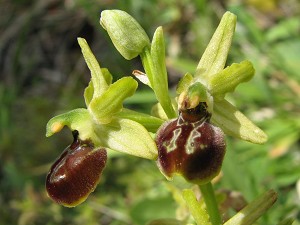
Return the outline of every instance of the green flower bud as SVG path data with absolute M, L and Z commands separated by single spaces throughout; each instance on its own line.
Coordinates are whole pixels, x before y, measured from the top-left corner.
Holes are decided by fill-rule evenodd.
M 59 204 L 69 207 L 73 207 L 85 201 L 89 194 L 93 192 L 100 180 L 100 177 L 107 161 L 107 154 L 105 148 L 94 149 L 93 144 L 89 141 L 83 141 L 78 139 L 78 132 L 74 131 L 74 142 L 69 146 L 65 150 L 52 166 L 46 178 L 46 189 L 49 197 Z
M 150 46 L 150 42 L 149 38 L 144 30 L 135 19 L 125 12 L 120 10 L 104 10 L 101 14 L 100 23 L 103 28 L 107 31 L 114 45 L 119 52 L 125 59 L 129 60 L 139 55 L 143 50 L 146 46 Z

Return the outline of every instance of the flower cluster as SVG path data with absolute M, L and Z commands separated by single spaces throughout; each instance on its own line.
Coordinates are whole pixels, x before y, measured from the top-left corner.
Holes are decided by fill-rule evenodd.
M 165 50 L 162 26 L 157 28 L 151 41 L 137 21 L 125 12 L 118 10 L 106 10 L 101 13 L 100 23 L 107 32 L 116 48 L 124 58 L 129 59 L 140 56 L 145 72 L 135 71 L 136 78 L 151 88 L 154 92 L 158 101 L 154 115 L 149 115 L 130 110 L 123 107 L 123 101 L 128 97 L 133 95 L 139 84 L 131 77 L 123 77 L 112 84 L 112 76 L 107 69 L 101 68 L 84 38 L 77 38 L 84 57 L 91 74 L 91 80 L 84 93 L 86 108 L 76 109 L 52 118 L 47 125 L 46 137 L 58 132 L 66 125 L 73 131 L 74 141 L 62 154 L 51 167 L 46 182 L 46 188 L 49 196 L 56 202 L 65 206 L 75 206 L 85 200 L 90 193 L 94 190 L 99 181 L 107 160 L 107 152 L 112 150 L 152 160 L 157 160 L 158 167 L 169 180 L 174 174 L 181 174 L 187 181 L 198 184 L 204 184 L 208 182 L 219 173 L 225 152 L 226 147 L 224 133 L 254 143 L 264 143 L 267 138 L 264 132 L 257 127 L 234 106 L 225 99 L 226 93 L 234 91 L 237 85 L 251 79 L 254 74 L 253 65 L 248 61 L 243 61 L 224 68 L 235 28 L 236 16 L 229 12 L 225 13 L 218 27 L 193 74 L 186 73 L 178 84 L 177 91 L 178 96 L 173 100 L 169 95 L 165 57 Z M 150 133 L 156 133 L 155 138 Z

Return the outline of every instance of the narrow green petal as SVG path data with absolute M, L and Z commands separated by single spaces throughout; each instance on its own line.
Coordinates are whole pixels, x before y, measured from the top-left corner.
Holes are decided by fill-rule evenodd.
M 105 10 L 101 12 L 100 25 L 107 31 L 114 45 L 119 52 L 125 59 L 129 60 L 136 57 L 142 52 L 145 47 L 150 45 L 150 41 L 149 38 L 144 30 L 134 18 L 127 13 L 123 11 L 119 10 Z
M 106 68 L 101 68 L 101 71 L 104 78 L 108 86 L 112 84 L 113 77 L 109 70 Z
M 233 92 L 237 85 L 243 82 L 249 81 L 254 75 L 255 71 L 251 62 L 250 62 L 246 60 L 240 63 L 234 63 L 230 66 L 226 67 L 225 69 L 218 73 L 209 77 L 208 83 L 208 87 L 211 94 L 212 95 L 216 98 L 220 99 L 224 98 L 225 94 L 228 92 Z
M 108 85 L 101 71 L 100 66 L 94 55 L 91 50 L 85 39 L 81 38 L 78 38 L 78 42 L 81 48 L 82 52 L 83 55 L 89 69 L 90 69 L 91 73 L 91 78 L 94 88 L 94 90 L 93 97 L 97 97 L 101 95 L 108 87 Z
M 123 108 L 122 111 L 116 114 L 116 117 L 120 118 L 129 119 L 139 123 L 145 127 L 149 132 L 156 132 L 159 127 L 161 126 L 164 121 L 162 119 L 142 113 L 127 109 Z
M 93 143 L 97 146 L 99 142 L 97 138 L 94 134 L 93 131 L 93 120 L 90 115 L 90 114 L 87 109 L 82 108 L 78 108 L 78 109 L 73 110 L 63 114 L 56 116 L 49 120 L 46 127 L 46 137 L 49 137 L 58 132 L 65 126 L 69 127 L 69 129 L 73 131 L 76 130 L 79 132 L 79 138 L 82 140 L 90 139 Z
M 205 81 L 208 80 L 210 75 L 215 74 L 219 72 L 224 68 L 234 33 L 236 24 L 236 16 L 230 12 L 226 12 L 223 16 L 218 27 L 215 32 L 208 45 L 197 67 L 196 71 L 195 78 L 199 78 L 202 83 L 205 84 Z
M 178 83 L 176 90 L 176 92 L 178 95 L 182 93 L 184 91 L 186 91 L 192 82 L 194 78 L 190 73 L 186 73 L 180 80 Z
M 91 80 L 86 88 L 85 87 L 84 93 L 84 97 L 86 106 L 88 107 L 93 97 L 94 92 L 94 88 L 92 80 Z
M 106 92 L 105 92 L 100 96 L 92 100 L 89 106 L 89 109 L 93 115 L 94 119 L 100 124 L 104 124 L 109 123 L 112 119 L 113 115 L 120 111 L 122 108 L 124 99 L 134 94 L 138 84 L 132 77 L 123 77 L 111 85 L 109 87 Z
M 113 119 L 110 124 L 101 125 L 97 126 L 96 131 L 101 142 L 104 146 L 116 151 L 117 151 L 135 156 L 153 160 L 157 159 L 157 149 L 156 145 L 154 141 L 151 137 L 148 131 L 140 124 L 134 121 L 127 119 Z
M 219 127 L 227 134 L 253 143 L 262 144 L 267 141 L 267 135 L 259 128 L 253 123 L 243 114 L 234 106 L 224 99 L 224 100 L 214 103 L 213 113 L 211 119 L 213 124 L 217 125 Z

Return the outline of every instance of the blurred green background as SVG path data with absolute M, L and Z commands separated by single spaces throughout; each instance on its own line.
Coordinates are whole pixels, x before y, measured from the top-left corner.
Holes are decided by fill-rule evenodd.
M 164 218 L 185 218 L 184 211 L 176 198 L 179 188 L 189 186 L 180 182 L 169 183 L 165 181 L 153 162 L 124 155 L 116 154 L 111 155 L 100 183 L 95 191 L 86 202 L 75 208 L 68 209 L 55 204 L 46 196 L 44 185 L 46 173 L 55 159 L 72 140 L 71 132 L 65 128 L 61 133 L 50 138 L 45 138 L 45 126 L 48 120 L 55 115 L 79 107 L 84 107 L 83 91 L 91 77 L 82 56 L 76 38 L 84 37 L 90 45 L 102 67 L 108 67 L 115 78 L 130 74 L 135 69 L 142 69 L 139 59 L 127 61 L 120 56 L 109 40 L 108 36 L 99 24 L 99 18 L 101 10 L 116 8 L 125 10 L 137 19 L 151 37 L 157 26 L 163 25 L 166 41 L 167 62 L 171 92 L 174 97 L 175 84 L 186 71 L 193 72 L 224 11 L 229 10 L 239 16 L 236 31 L 227 64 L 248 59 L 254 64 L 256 75 L 250 82 L 240 85 L 235 93 L 228 96 L 236 106 L 269 134 L 269 141 L 263 146 L 248 143 L 227 137 L 228 149 L 224 164 L 221 178 L 216 184 L 216 190 L 238 191 L 249 201 L 270 188 L 275 189 L 279 193 L 278 201 L 259 222 L 259 224 L 272 225 L 289 218 L 294 218 L 294 224 L 300 224 L 300 39 L 300 2 L 296 0 L 206 0 L 119 0 L 47 0 L 39 1 L 17 0 L 1 0 L 0 5 L 0 184 L 0 224 L 41 225 L 63 224 L 108 225 L 129 224 L 140 225 L 151 219 Z M 140 85 L 138 93 L 127 101 L 127 107 L 149 113 L 156 100 L 150 90 Z

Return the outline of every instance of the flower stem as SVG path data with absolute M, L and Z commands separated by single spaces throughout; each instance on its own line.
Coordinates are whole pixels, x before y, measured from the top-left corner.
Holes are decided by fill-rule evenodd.
M 209 183 L 201 185 L 199 185 L 204 201 L 206 205 L 207 211 L 210 217 L 210 220 L 213 225 L 220 225 L 221 223 L 221 217 L 218 209 L 218 205 L 216 200 L 214 191 L 211 182 L 209 182 Z

